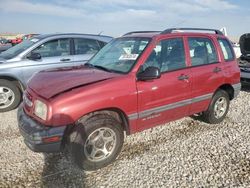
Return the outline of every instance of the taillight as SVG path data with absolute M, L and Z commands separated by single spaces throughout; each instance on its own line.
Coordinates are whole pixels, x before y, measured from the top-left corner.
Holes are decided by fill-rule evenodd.
M 27 107 L 31 108 L 33 106 L 32 97 L 28 92 L 25 92 L 23 98 L 24 103 Z

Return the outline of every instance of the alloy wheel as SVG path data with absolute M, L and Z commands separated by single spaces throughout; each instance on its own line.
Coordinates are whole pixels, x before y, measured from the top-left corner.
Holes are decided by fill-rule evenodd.
M 116 146 L 116 142 L 117 140 L 115 132 L 111 129 L 106 127 L 104 128 L 100 128 L 91 133 L 88 137 L 85 143 L 84 148 L 84 153 L 88 160 L 95 162 L 98 162 L 106 159 L 111 155 L 114 150 Z
M 14 93 L 10 88 L 6 87 L 0 86 L 0 109 L 3 109 L 8 107 L 13 104 L 13 103 L 15 100 L 15 95 Z

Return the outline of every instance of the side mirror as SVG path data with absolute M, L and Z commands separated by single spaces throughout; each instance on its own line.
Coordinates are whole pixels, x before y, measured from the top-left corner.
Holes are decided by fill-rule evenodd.
M 41 55 L 39 53 L 31 52 L 31 53 L 27 58 L 31 60 L 40 60 L 41 59 Z
M 137 74 L 137 79 L 141 81 L 145 81 L 150 80 L 157 79 L 161 77 L 161 73 L 159 68 L 155 67 L 147 67 L 144 71 Z

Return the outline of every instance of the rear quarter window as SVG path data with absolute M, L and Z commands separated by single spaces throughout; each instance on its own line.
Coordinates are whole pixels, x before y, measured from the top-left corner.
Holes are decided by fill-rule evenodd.
M 221 49 L 223 53 L 223 56 L 225 61 L 233 61 L 235 57 L 234 54 L 233 50 L 231 45 L 227 39 L 220 39 L 219 37 L 218 41 Z
M 96 41 L 98 42 L 100 47 L 102 48 L 108 43 L 106 43 L 102 41 Z

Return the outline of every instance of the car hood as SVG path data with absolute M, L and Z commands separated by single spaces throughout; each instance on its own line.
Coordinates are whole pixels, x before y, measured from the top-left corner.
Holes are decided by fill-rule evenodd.
M 45 71 L 40 72 L 36 74 L 32 78 L 28 83 L 28 87 L 35 92 L 40 96 L 46 99 L 48 99 L 62 93 L 73 89 L 76 88 L 95 83 L 116 77 L 120 76 L 120 74 L 118 74 L 107 72 L 100 70 L 83 66 L 79 66 L 81 67 L 62 68 L 58 69 L 53 69 Z
M 245 33 L 247 34 L 243 34 L 240 38 L 240 47 L 242 55 L 247 56 L 245 55 L 250 55 L 250 33 Z

